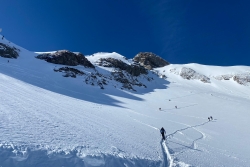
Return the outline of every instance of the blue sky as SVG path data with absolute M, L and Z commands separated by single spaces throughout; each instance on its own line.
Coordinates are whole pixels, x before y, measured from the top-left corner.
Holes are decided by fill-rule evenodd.
M 20 1 L 16 0 L 0 1 L 1 6 L 0 21 L 0 27 L 4 30 L 0 33 L 11 41 L 31 51 L 48 51 L 64 49 L 81 52 L 85 55 L 89 55 L 97 52 L 117 52 L 129 58 L 133 57 L 139 52 L 153 52 L 174 64 L 193 63 L 212 65 L 228 66 L 235 65 L 250 65 L 250 1 L 246 0 L 229 0 L 225 1 L 221 0 L 211 0 L 207 1 L 197 0 L 91 0 L 24 0 Z

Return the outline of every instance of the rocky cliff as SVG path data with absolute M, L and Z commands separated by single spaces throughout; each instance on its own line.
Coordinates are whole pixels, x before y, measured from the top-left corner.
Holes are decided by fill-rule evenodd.
M 170 64 L 170 63 L 153 53 L 149 52 L 141 52 L 139 53 L 132 59 L 136 62 L 143 66 L 147 69 L 150 70 L 154 68 L 161 67 L 163 67 Z
M 73 66 L 82 65 L 86 67 L 94 68 L 94 65 L 86 59 L 84 55 L 80 53 L 74 53 L 67 50 L 60 50 L 58 51 L 49 53 L 45 53 L 39 54 L 36 58 L 45 60 L 45 61 L 56 64 L 59 64 Z
M 20 50 L 16 48 L 13 46 L 12 47 L 6 44 L 0 43 L 0 55 L 1 57 L 10 58 L 14 58 L 16 59 L 19 55 Z

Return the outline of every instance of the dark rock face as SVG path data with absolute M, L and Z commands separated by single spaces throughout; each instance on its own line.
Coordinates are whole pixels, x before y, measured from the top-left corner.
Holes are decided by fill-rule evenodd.
M 118 60 L 113 58 L 109 58 L 103 59 L 103 58 L 99 60 L 99 65 L 101 66 L 108 67 L 112 67 L 116 68 L 120 70 L 124 70 L 133 76 L 139 76 L 141 74 L 146 74 L 148 73 L 146 69 L 142 66 L 141 66 L 138 64 L 129 65 L 120 60 Z
M 146 77 L 146 74 L 148 74 L 148 70 L 146 69 L 142 66 L 138 64 L 130 64 L 132 65 L 127 64 L 120 60 L 112 58 L 100 58 L 98 64 L 99 66 L 115 68 L 115 71 L 111 72 L 111 78 L 108 79 L 110 80 L 114 80 L 122 84 L 121 90 L 122 89 L 126 89 L 136 91 L 133 87 L 133 86 L 137 86 L 142 87 L 142 86 L 146 88 L 146 85 L 145 85 L 139 81 L 138 81 L 137 77 L 140 77 L 141 75 L 148 79 L 148 81 L 151 81 L 152 79 L 148 77 Z
M 119 70 L 121 71 L 116 71 L 111 73 L 112 76 L 114 80 L 121 83 L 122 85 L 122 89 L 126 89 L 136 91 L 133 87 L 133 86 L 137 86 L 142 87 L 142 86 L 146 88 L 146 85 L 142 84 L 144 83 L 139 82 L 137 78 L 135 77 L 129 77 L 126 73 L 126 71 L 123 71 Z M 152 79 L 148 77 L 145 77 L 149 80 L 147 81 L 151 81 Z
M 147 69 L 150 70 L 154 68 L 161 67 L 163 67 L 170 64 L 170 63 L 153 53 L 149 52 L 140 52 L 140 53 L 136 55 L 133 59 L 135 62 L 139 63 Z
M 14 58 L 16 59 L 19 55 L 20 50 L 14 47 L 11 47 L 5 44 L 1 43 L 0 44 L 0 55 L 1 57 L 10 58 Z
M 90 62 L 88 60 L 83 54 L 79 53 L 76 53 L 78 54 L 66 50 L 62 50 L 54 53 L 49 53 L 39 54 L 36 58 L 45 60 L 45 61 L 56 64 L 59 64 L 73 66 L 82 65 L 86 67 L 94 68 L 94 65 Z
M 61 67 L 63 68 L 55 69 L 53 70 L 56 72 L 62 72 L 66 73 L 62 76 L 67 77 L 71 77 L 76 78 L 77 75 L 80 75 L 81 76 L 85 74 L 85 73 L 79 70 L 73 68 L 67 67 Z

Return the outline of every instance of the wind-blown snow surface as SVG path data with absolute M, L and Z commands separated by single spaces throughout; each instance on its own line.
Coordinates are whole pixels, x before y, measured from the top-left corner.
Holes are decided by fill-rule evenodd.
M 0 166 L 4 167 L 8 166 L 29 167 L 37 166 L 70 167 L 74 166 L 81 167 L 105 166 L 110 167 L 156 166 L 162 167 L 169 166 L 186 167 L 190 166 L 213 167 L 219 167 L 223 166 L 232 167 L 238 166 L 247 167 L 250 163 L 250 136 L 249 131 L 250 121 L 250 91 L 249 87 L 240 85 L 233 81 L 221 81 L 211 78 L 211 83 L 204 83 L 194 80 L 186 80 L 168 71 L 173 68 L 178 68 L 183 65 L 172 65 L 157 69 L 158 73 L 164 73 L 168 78 L 164 80 L 152 75 L 155 79 L 144 88 L 138 88 L 136 92 L 130 92 L 108 87 L 103 90 L 84 84 L 79 78 L 65 78 L 53 71 L 54 65 L 33 57 L 37 55 L 20 47 L 21 51 L 19 59 L 10 59 L 9 64 L 5 58 L 0 57 Z M 184 65 L 206 75 L 219 75 L 224 70 L 229 73 L 243 71 L 249 71 L 250 67 L 224 67 L 204 66 L 196 64 Z M 159 130 L 162 126 L 166 129 L 167 140 L 162 142 Z M 213 116 L 214 120 L 209 122 L 207 116 Z M 77 68 L 84 70 L 84 67 L 77 66 Z

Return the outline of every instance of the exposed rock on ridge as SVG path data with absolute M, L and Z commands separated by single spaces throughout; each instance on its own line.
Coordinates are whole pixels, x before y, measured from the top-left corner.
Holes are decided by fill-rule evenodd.
M 228 80 L 232 79 L 238 83 L 245 86 L 249 86 L 250 84 L 250 72 L 245 72 L 247 73 L 237 74 L 230 74 L 217 76 L 213 77 L 218 80 Z
M 140 65 L 144 66 L 145 68 L 150 70 L 154 68 L 161 67 L 163 67 L 170 64 L 170 63 L 153 53 L 149 52 L 141 52 L 137 54 L 133 59 L 135 62 L 140 63 Z
M 206 76 L 196 72 L 196 71 L 190 68 L 182 67 L 184 68 L 181 68 L 180 72 L 177 72 L 176 69 L 171 69 L 170 72 L 176 74 L 176 75 L 180 75 L 182 78 L 190 80 L 199 80 L 205 83 L 211 83 L 210 80 L 210 78 Z
M 5 44 L 1 43 L 0 44 L 0 55 L 1 57 L 10 58 L 14 58 L 16 59 L 19 55 L 20 50 L 14 47 L 15 46 L 11 47 Z
M 101 66 L 108 67 L 112 67 L 117 68 L 121 70 L 124 70 L 133 76 L 138 76 L 142 74 L 147 74 L 147 70 L 142 66 L 138 65 L 140 64 L 135 64 L 129 65 L 120 60 L 119 60 L 112 58 L 101 58 L 99 61 L 98 65 Z
M 73 66 L 82 65 L 86 67 L 94 68 L 94 65 L 90 62 L 89 61 L 83 54 L 79 53 L 75 53 L 65 50 L 61 50 L 51 53 L 47 53 L 39 54 L 36 58 L 45 60 L 45 61 L 56 64 L 59 64 Z
M 139 77 L 133 76 L 132 76 L 127 72 L 124 70 L 117 69 L 109 74 L 103 74 L 99 73 L 96 69 L 94 72 L 88 72 L 86 73 L 77 69 L 69 67 L 62 67 L 57 69 L 55 67 L 54 71 L 63 73 L 63 77 L 70 77 L 75 78 L 79 76 L 79 77 L 83 77 L 83 80 L 86 84 L 94 86 L 98 86 L 102 89 L 104 89 L 106 85 L 110 84 L 114 86 L 116 88 L 126 89 L 135 91 L 134 86 L 142 87 L 146 88 L 147 87 L 143 83 L 138 80 L 139 78 L 143 78 L 149 81 L 153 80 L 153 78 L 151 78 L 146 75 L 138 76 Z
M 209 78 L 204 75 L 198 73 L 192 69 L 190 68 L 183 67 L 181 70 L 180 75 L 182 77 L 185 79 L 189 79 L 188 80 L 192 79 L 196 79 L 201 81 L 205 83 L 210 83 L 210 78 Z

